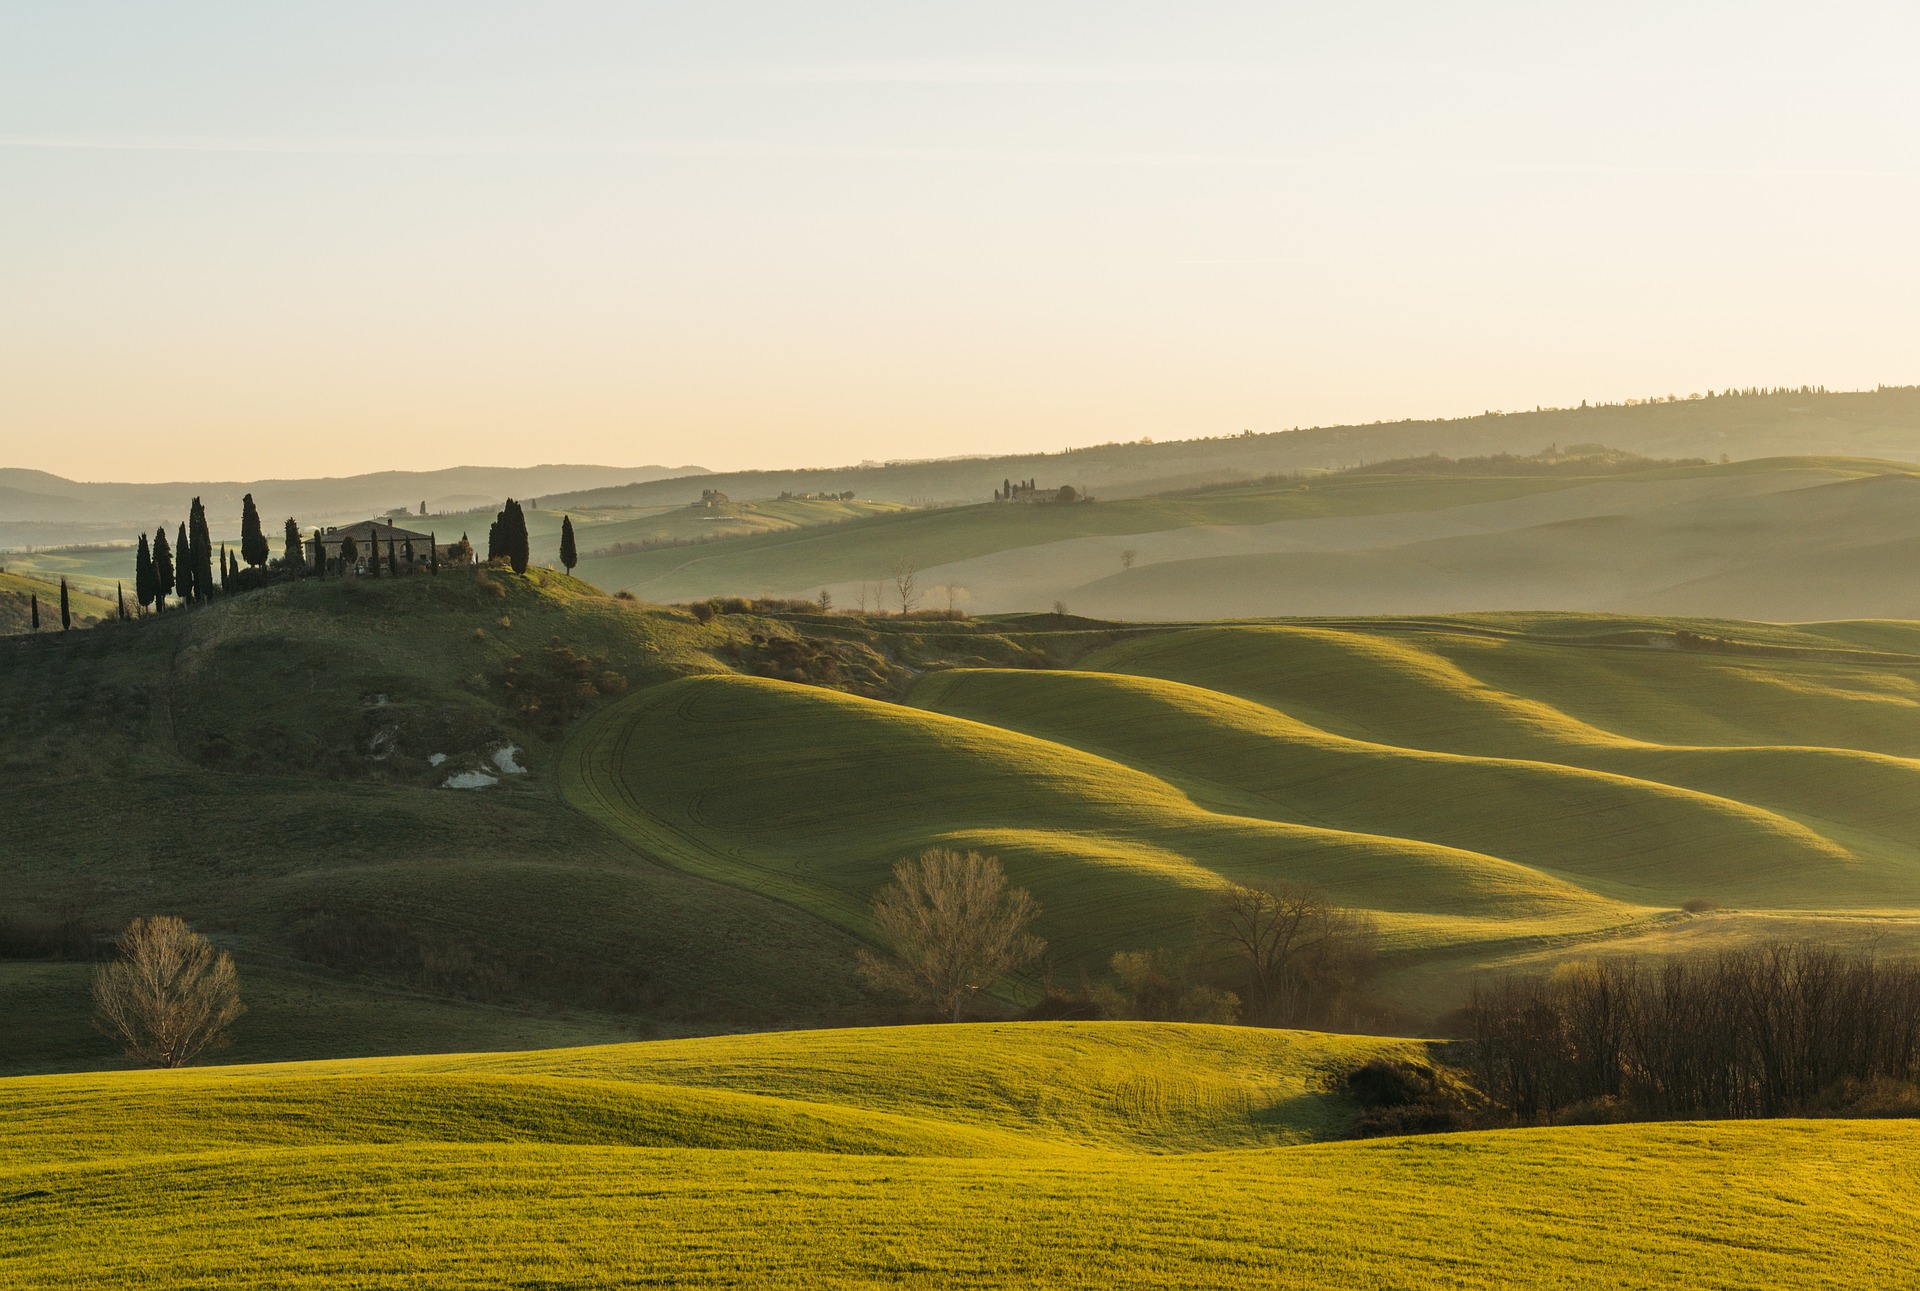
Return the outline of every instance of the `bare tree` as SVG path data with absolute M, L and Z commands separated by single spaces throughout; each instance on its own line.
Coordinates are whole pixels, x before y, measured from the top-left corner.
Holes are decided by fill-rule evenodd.
M 1133 548 L 1128 548 L 1121 551 L 1120 558 L 1123 569 L 1131 569 L 1137 558 L 1137 550 Z
M 910 560 L 903 559 L 895 564 L 893 581 L 903 616 L 909 613 L 918 602 L 919 596 L 916 586 L 918 569 L 916 564 Z
M 968 589 L 963 586 L 947 584 L 943 589 L 948 615 L 956 615 L 959 611 L 959 606 L 971 598 Z
M 864 579 L 858 584 L 857 603 L 857 609 L 859 614 L 864 617 L 867 613 L 868 603 L 868 583 Z
M 107 1034 L 120 1041 L 129 1056 L 169 1069 L 187 1064 L 206 1049 L 226 1045 L 228 1028 L 243 1012 L 234 964 L 226 952 L 216 952 L 209 941 L 173 916 L 136 917 L 119 939 L 120 958 L 97 971 L 93 988 L 97 1024 Z
M 1378 936 L 1365 915 L 1335 907 L 1317 890 L 1283 882 L 1227 888 L 1202 916 L 1202 934 L 1237 963 L 1245 981 L 1244 997 L 1250 1016 L 1282 1025 L 1293 1025 L 1319 1017 L 1333 1000 L 1360 983 L 1371 970 Z
M 875 926 L 890 954 L 882 955 L 863 949 L 860 954 L 862 973 L 875 985 L 938 1010 L 949 1019 L 958 1022 L 969 1000 L 1011 972 L 1039 958 L 1046 944 L 1025 930 L 1039 909 L 1025 889 L 1008 889 L 999 860 L 976 853 L 935 847 L 893 866 L 894 881 L 878 893 L 872 906 Z
M 833 602 L 830 591 L 823 587 L 818 594 L 818 603 L 821 614 L 825 614 L 831 611 Z

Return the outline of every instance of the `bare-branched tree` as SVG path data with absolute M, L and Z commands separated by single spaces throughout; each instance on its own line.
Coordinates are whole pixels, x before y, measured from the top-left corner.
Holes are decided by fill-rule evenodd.
M 873 904 L 873 923 L 889 954 L 861 950 L 861 970 L 873 984 L 940 1011 L 943 1016 L 958 1022 L 970 1000 L 1009 973 L 1036 960 L 1044 950 L 1045 942 L 1025 931 L 1039 908 L 1024 889 L 1009 889 L 998 859 L 936 847 L 893 866 L 894 881 L 880 891 Z
M 903 559 L 895 564 L 893 580 L 902 616 L 908 614 L 918 602 L 919 594 L 916 585 L 918 569 L 916 564 L 910 560 Z
M 1283 1026 L 1321 1020 L 1330 1003 L 1356 986 L 1372 971 L 1378 935 L 1367 916 L 1334 906 L 1317 890 L 1287 883 L 1228 887 L 1202 916 L 1202 934 L 1235 961 L 1244 977 L 1244 997 L 1249 1017 Z
M 233 960 L 172 915 L 134 919 L 119 939 L 120 958 L 97 971 L 93 991 L 98 1026 L 123 1045 L 128 1055 L 160 1067 L 181 1067 L 209 1048 L 227 1044 L 229 1027 L 243 1012 Z

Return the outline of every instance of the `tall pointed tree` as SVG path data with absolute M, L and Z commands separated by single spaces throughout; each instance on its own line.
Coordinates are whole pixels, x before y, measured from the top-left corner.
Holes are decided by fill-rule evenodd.
M 260 516 L 250 492 L 243 499 L 243 511 L 241 531 L 241 554 L 248 566 L 256 568 L 265 565 L 270 558 L 270 547 L 262 528 Z
M 136 601 L 143 609 L 150 608 L 154 603 L 156 591 L 155 569 L 148 539 L 144 532 L 139 535 L 136 556 Z
M 299 577 L 304 571 L 305 562 L 299 526 L 294 518 L 288 517 L 285 523 L 284 553 L 282 562 L 284 570 L 292 577 Z
M 30 598 L 30 624 L 32 631 L 38 632 L 40 625 L 40 620 L 37 597 L 37 593 L 31 593 Z
M 212 565 L 214 553 L 205 510 L 200 498 L 196 497 L 191 506 L 189 521 L 189 532 L 194 561 L 194 583 L 196 598 L 203 600 L 210 599 L 215 582 Z
M 118 619 L 123 622 L 128 618 L 125 601 L 123 582 L 117 580 L 116 587 L 118 614 Z
M 398 576 L 399 567 L 396 543 L 395 539 L 391 535 L 389 538 L 387 559 L 389 575 Z
M 357 564 L 358 556 L 358 545 L 352 535 L 348 534 L 342 540 L 340 558 L 345 572 L 352 572 Z
M 68 585 L 66 578 L 62 576 L 60 583 L 60 613 L 62 632 L 70 630 L 72 625 Z
M 166 598 L 175 591 L 175 571 L 173 559 L 164 526 L 156 530 L 153 548 L 154 583 L 156 612 L 164 612 Z
M 437 533 L 430 533 L 429 540 L 429 571 L 431 576 L 437 576 L 439 569 L 439 562 L 437 538 Z
M 230 591 L 231 581 L 231 566 L 229 562 L 230 558 L 225 543 L 220 546 L 218 559 L 219 569 L 219 583 L 222 593 L 225 594 Z
M 577 564 L 578 556 L 574 532 L 569 516 L 563 516 L 563 524 L 559 554 L 561 562 L 570 575 Z
M 196 594 L 196 568 L 187 524 L 183 522 L 178 529 L 175 545 L 175 579 L 177 595 L 183 603 L 193 604 Z

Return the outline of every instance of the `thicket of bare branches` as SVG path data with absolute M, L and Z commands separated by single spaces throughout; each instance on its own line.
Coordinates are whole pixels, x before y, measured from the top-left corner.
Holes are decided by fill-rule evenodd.
M 1318 890 L 1287 883 L 1229 886 L 1201 916 L 1201 937 L 1228 960 L 1238 975 L 1246 1020 L 1284 1027 L 1332 1022 L 1335 1009 L 1363 985 L 1373 972 L 1377 956 L 1377 931 L 1369 915 L 1335 906 Z
M 1569 966 L 1544 979 L 1509 978 L 1477 989 L 1465 1014 L 1476 1078 L 1490 1100 L 1516 1120 L 1539 1123 L 1602 1109 L 1646 1117 L 1766 1117 L 1854 1104 L 1879 1083 L 1920 1080 L 1920 968 L 1804 944 L 1775 944 L 1651 966 L 1623 958 Z
M 216 952 L 208 940 L 171 915 L 135 919 L 117 941 L 121 957 L 97 970 L 93 987 L 97 1025 L 123 1045 L 128 1055 L 163 1068 L 184 1066 L 207 1049 L 227 1044 L 229 1027 L 243 1013 L 236 970 L 228 953 Z
M 1009 889 L 998 859 L 936 847 L 893 866 L 894 881 L 878 893 L 873 905 L 873 923 L 889 954 L 861 950 L 861 969 L 872 984 L 937 1010 L 957 1022 L 972 998 L 1015 970 L 1038 959 L 1046 943 L 1025 931 L 1039 908 L 1024 889 Z

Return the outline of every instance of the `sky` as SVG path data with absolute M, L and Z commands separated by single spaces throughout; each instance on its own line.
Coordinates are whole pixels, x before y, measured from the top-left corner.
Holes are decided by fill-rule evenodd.
M 1758 384 L 1858 388 L 1920 380 L 1920 4 L 1356 4 L 759 2 L 105 3 L 0 2 L 0 464 L 96 480 L 241 479 L 550 462 L 778 467 L 979 453 L 1548 406 Z

